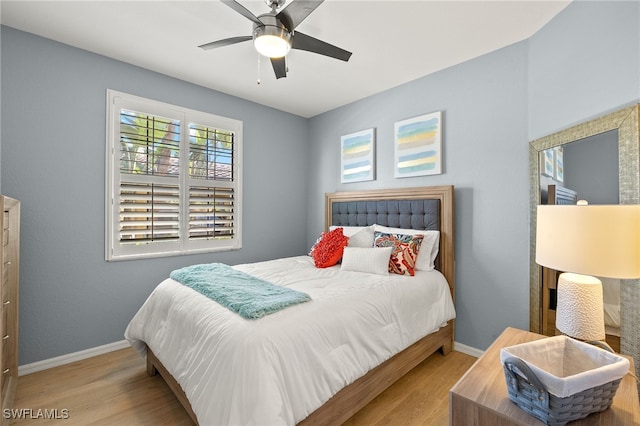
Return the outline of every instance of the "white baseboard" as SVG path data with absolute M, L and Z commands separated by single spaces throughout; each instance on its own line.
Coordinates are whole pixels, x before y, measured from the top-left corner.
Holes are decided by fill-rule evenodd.
M 476 348 L 465 345 L 458 342 L 454 342 L 454 350 L 464 353 L 468 355 L 473 356 L 478 358 L 483 355 L 484 351 L 480 350 Z
M 18 375 L 21 376 L 67 364 L 95 356 L 130 347 L 129 341 L 125 340 L 120 341 L 68 354 L 28 364 L 19 366 L 18 371 Z
M 19 376 L 25 375 L 52 368 L 95 356 L 130 347 L 129 341 L 125 340 L 120 341 L 60 356 L 24 365 L 19 366 L 18 371 Z M 454 350 L 476 357 L 479 357 L 485 352 L 478 349 L 462 344 L 458 342 L 454 342 Z

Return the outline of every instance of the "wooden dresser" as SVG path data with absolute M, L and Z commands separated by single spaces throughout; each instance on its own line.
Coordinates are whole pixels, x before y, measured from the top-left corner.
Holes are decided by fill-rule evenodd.
M 20 202 L 14 199 L 0 195 L 0 202 L 3 212 L 0 222 L 3 235 L 3 242 L 0 246 L 1 269 L 0 274 L 0 291 L 2 307 L 2 316 L 0 316 L 0 328 L 2 332 L 2 349 L 0 353 L 0 381 L 2 410 L 12 407 L 18 378 L 18 330 L 19 268 Z M 9 420 L 3 416 L 3 424 L 8 424 Z

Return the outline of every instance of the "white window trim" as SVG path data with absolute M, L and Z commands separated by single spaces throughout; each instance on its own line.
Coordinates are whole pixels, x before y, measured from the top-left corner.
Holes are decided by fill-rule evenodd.
M 107 261 L 127 260 L 235 250 L 242 248 L 242 121 L 232 119 L 107 89 L 106 169 L 105 190 L 106 197 L 105 214 L 105 257 Z M 188 241 L 188 227 L 180 226 L 180 242 L 161 242 L 139 246 L 121 246 L 118 240 L 119 228 L 117 223 L 120 213 L 118 204 L 120 177 L 120 111 L 123 108 L 180 120 L 181 124 L 181 136 L 180 165 L 188 164 L 189 151 L 188 147 L 189 125 L 191 123 L 229 130 L 234 132 L 234 201 L 234 237 L 229 240 Z M 187 203 L 189 183 L 194 181 L 185 173 L 181 173 L 179 180 L 181 197 L 180 224 L 188 222 L 189 207 Z M 224 182 L 217 182 L 216 186 L 229 186 Z M 145 180 L 142 175 L 135 178 Z

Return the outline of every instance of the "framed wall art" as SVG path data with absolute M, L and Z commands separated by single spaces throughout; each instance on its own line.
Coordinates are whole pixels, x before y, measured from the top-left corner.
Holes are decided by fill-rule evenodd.
M 394 144 L 395 152 L 394 175 L 396 178 L 442 174 L 442 112 L 436 112 L 396 122 L 394 126 Z
M 375 128 L 369 129 L 345 135 L 341 137 L 341 183 L 368 181 L 375 179 Z

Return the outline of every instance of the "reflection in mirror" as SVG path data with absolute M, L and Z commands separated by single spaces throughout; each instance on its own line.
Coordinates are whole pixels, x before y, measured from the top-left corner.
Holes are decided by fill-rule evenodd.
M 552 148 L 540 152 L 540 198 L 541 204 L 576 204 L 577 200 L 586 200 L 590 204 L 619 204 L 618 141 L 618 131 L 615 129 Z M 620 351 L 620 280 L 598 277 L 603 284 L 605 326 L 607 334 L 607 342 L 615 351 Z M 541 334 L 552 336 L 558 333 L 555 326 L 556 315 L 556 291 L 559 274 L 566 271 L 557 271 L 540 266 L 540 274 L 542 298 L 542 325 Z
M 548 204 L 548 185 L 560 186 L 575 191 L 579 199 L 587 200 L 591 204 L 619 204 L 618 141 L 618 130 L 614 129 L 606 132 L 561 145 L 541 152 L 541 171 L 540 178 L 541 204 Z M 546 174 L 542 165 L 548 155 L 546 151 L 552 151 L 555 156 L 561 155 L 561 160 L 555 159 L 553 163 L 553 174 Z
M 564 157 L 564 181 L 566 186 L 576 191 L 579 199 L 585 199 L 591 204 L 619 204 L 618 143 L 618 130 L 613 130 L 589 137 L 578 141 L 563 145 Z

